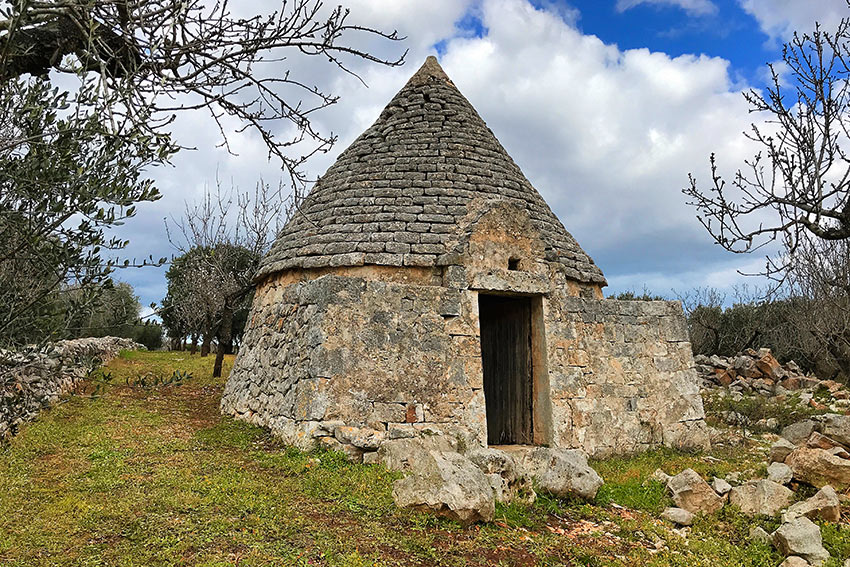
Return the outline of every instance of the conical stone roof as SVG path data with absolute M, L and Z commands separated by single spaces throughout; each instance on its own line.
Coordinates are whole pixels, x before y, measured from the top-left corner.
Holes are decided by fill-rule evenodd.
M 281 233 L 261 266 L 258 278 L 287 269 L 361 265 L 418 266 L 439 266 L 448 244 L 461 228 L 460 223 L 474 199 L 504 199 L 526 210 L 545 243 L 547 260 L 561 263 L 568 277 L 580 282 L 606 284 L 602 272 L 559 221 L 471 105 L 449 79 L 433 56 L 429 59 L 390 102 L 375 123 L 351 144 L 315 185 Z

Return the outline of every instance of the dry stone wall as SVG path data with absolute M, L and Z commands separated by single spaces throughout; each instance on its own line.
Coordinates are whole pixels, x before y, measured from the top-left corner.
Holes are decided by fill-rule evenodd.
M 686 448 L 704 448 L 709 444 L 702 403 L 684 316 L 679 302 L 597 300 L 553 294 L 546 303 L 546 327 L 553 420 L 553 442 L 559 447 L 580 447 L 597 456 L 636 451 L 662 445 Z
M 31 349 L 18 352 L 12 351 L 0 351 L 0 441 L 15 434 L 22 423 L 33 418 L 43 409 L 58 401 L 59 397 L 72 389 L 85 378 L 89 370 L 116 357 L 121 350 L 142 350 L 146 348 L 127 338 L 101 337 L 60 341 L 38 350 Z
M 349 452 L 355 458 L 376 450 L 384 440 L 414 436 L 424 431 L 446 433 L 470 445 L 486 445 L 486 413 L 478 322 L 478 293 L 468 289 L 328 275 L 297 282 L 271 280 L 258 292 L 246 336 L 222 398 L 221 411 L 269 428 L 289 443 L 306 449 L 320 444 Z M 663 444 L 684 447 L 702 447 L 706 442 L 702 403 L 681 306 L 672 302 L 626 302 L 568 296 L 564 290 L 555 290 L 543 299 L 549 390 L 543 394 L 551 400 L 551 430 L 546 443 L 560 448 L 581 448 L 593 456 L 629 452 Z

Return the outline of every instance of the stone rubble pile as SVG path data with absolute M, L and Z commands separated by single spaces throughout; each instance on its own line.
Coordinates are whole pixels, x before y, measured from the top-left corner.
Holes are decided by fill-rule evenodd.
M 703 389 L 708 391 L 722 389 L 734 396 L 759 395 L 767 397 L 786 397 L 790 394 L 796 394 L 801 403 L 817 409 L 829 410 L 838 412 L 850 409 L 850 391 L 843 385 L 833 380 L 821 380 L 812 375 L 806 375 L 795 362 L 791 361 L 784 365 L 780 364 L 767 347 L 758 350 L 748 349 L 732 357 L 698 355 L 694 357 L 698 374 L 702 380 Z M 829 405 L 825 404 L 818 400 L 814 394 L 820 390 L 829 393 Z
M 664 484 L 677 507 L 665 509 L 661 517 L 675 524 L 686 527 L 693 523 L 695 515 L 715 512 L 728 503 L 737 507 L 745 514 L 752 517 L 781 515 L 781 526 L 770 535 L 760 526 L 753 526 L 749 537 L 774 545 L 786 558 L 782 565 L 786 567 L 820 566 L 831 557 L 823 545 L 820 529 L 813 520 L 837 523 L 841 521 L 841 502 L 838 492 L 850 488 L 850 415 L 826 414 L 790 425 L 783 429 L 780 438 L 770 448 L 766 479 L 755 479 L 740 483 L 740 473 L 732 473 L 724 479 L 714 478 L 710 485 L 693 470 L 687 469 L 672 477 L 659 469 L 650 478 Z M 819 489 L 812 497 L 800 499 L 796 492 L 803 484 Z
M 560 497 L 572 497 L 593 500 L 603 480 L 588 464 L 586 455 L 582 451 L 540 447 L 512 446 L 504 450 L 482 447 L 463 439 L 428 430 L 418 435 L 393 430 L 384 431 L 346 426 L 342 423 L 322 422 L 321 426 L 305 431 L 303 437 L 289 441 L 298 441 L 301 447 L 317 446 L 343 452 L 353 461 L 369 464 L 381 463 L 391 470 L 404 472 L 406 476 L 394 483 L 393 496 L 397 505 L 422 510 L 456 520 L 465 525 L 480 521 L 492 521 L 495 511 L 495 503 L 518 501 L 530 503 L 536 499 L 535 488 Z
M 444 438 L 402 439 L 385 443 L 377 452 L 379 461 L 390 469 L 406 471 L 407 476 L 395 482 L 393 489 L 394 500 L 400 507 L 410 507 L 455 519 L 466 525 L 478 521 L 492 521 L 496 502 L 508 503 L 513 501 L 532 502 L 536 499 L 533 483 L 541 490 L 559 497 L 575 497 L 592 500 L 603 483 L 602 479 L 588 464 L 585 455 L 579 450 L 521 447 L 512 448 L 510 452 L 492 448 L 476 448 L 463 454 L 449 448 Z
M 144 346 L 126 338 L 100 337 L 58 341 L 39 349 L 31 348 L 18 351 L 0 350 L 0 440 L 10 437 L 16 433 L 21 423 L 34 418 L 43 409 L 58 401 L 61 395 L 73 389 L 94 368 L 116 357 L 121 350 L 145 350 Z

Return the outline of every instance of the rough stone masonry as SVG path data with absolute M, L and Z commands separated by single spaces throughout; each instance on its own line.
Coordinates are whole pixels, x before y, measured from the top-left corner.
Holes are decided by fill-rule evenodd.
M 60 341 L 47 345 L 41 349 L 32 349 L 20 351 L 10 351 L 0 350 L 0 441 L 14 435 L 22 423 L 35 418 L 41 410 L 53 404 L 64 394 L 72 390 L 94 368 L 118 356 L 120 350 L 138 350 L 146 347 L 126 338 L 110 337 L 96 337 Z
M 430 57 L 369 129 L 356 140 L 317 183 L 264 261 L 245 337 L 221 401 L 222 412 L 270 428 L 289 443 L 306 449 L 320 445 L 346 451 L 353 459 L 369 458 L 386 440 L 436 433 L 448 434 L 467 446 L 519 444 L 582 449 L 595 457 L 659 446 L 704 447 L 707 441 L 702 402 L 681 306 L 674 302 L 617 301 L 603 298 L 604 275 L 559 221 L 435 60 Z

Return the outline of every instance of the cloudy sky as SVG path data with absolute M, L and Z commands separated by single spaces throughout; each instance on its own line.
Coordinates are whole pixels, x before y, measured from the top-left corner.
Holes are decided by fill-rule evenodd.
M 315 126 L 340 138 L 332 153 L 315 157 L 308 165 L 308 174 L 317 178 L 349 143 L 376 119 L 381 110 L 429 54 L 437 55 L 449 76 L 478 111 L 568 229 L 602 269 L 609 281 L 608 294 L 645 289 L 668 296 L 706 285 L 727 291 L 745 279 L 737 272 L 759 270 L 764 257 L 733 255 L 714 245 L 681 194 L 690 173 L 706 180 L 709 154 L 715 151 L 724 172 L 730 172 L 755 152 L 741 134 L 753 120 L 740 92 L 765 85 L 767 63 L 779 60 L 781 44 L 796 30 L 811 30 L 816 19 L 829 29 L 850 12 L 843 0 L 350 0 L 351 21 L 387 30 L 397 29 L 407 39 L 400 43 L 370 42 L 368 48 L 389 58 L 409 49 L 405 65 L 394 69 L 356 61 L 350 63 L 367 85 L 320 62 L 293 59 L 286 63 L 306 81 L 341 96 L 339 103 L 314 116 Z M 276 184 L 280 176 L 279 164 L 269 160 L 262 144 L 251 132 L 230 135 L 233 156 L 219 146 L 217 131 L 206 115 L 183 115 L 174 130 L 179 142 L 197 149 L 180 153 L 169 166 L 152 171 L 164 196 L 158 203 L 145 205 L 120 233 L 132 241 L 129 257 L 166 256 L 174 252 L 165 235 L 163 218 L 181 215 L 185 201 L 195 202 L 217 178 L 247 190 L 261 178 Z M 149 268 L 121 271 L 117 277 L 133 284 L 144 305 L 160 300 L 165 292 L 164 269 Z M 252 8 L 272 11 L 280 2 L 266 0 L 248 3 Z

